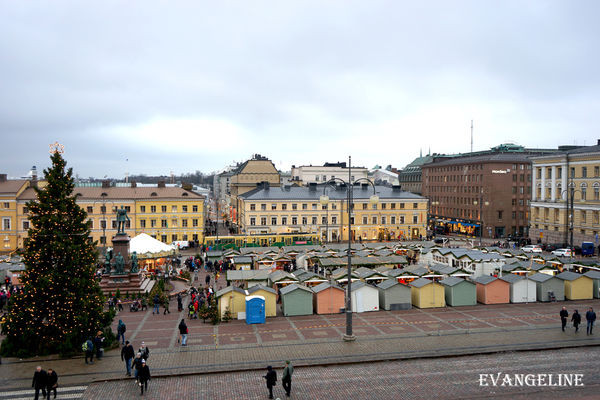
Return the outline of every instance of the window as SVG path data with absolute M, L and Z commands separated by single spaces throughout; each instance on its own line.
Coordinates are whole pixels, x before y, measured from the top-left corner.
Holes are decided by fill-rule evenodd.
M 255 217 L 251 217 L 250 220 L 250 224 L 251 226 L 255 226 L 256 224 L 256 219 Z
M 293 204 L 292 205 L 292 210 L 297 210 L 297 204 L 295 203 Z
M 157 207 L 153 205 L 152 207 L 151 205 L 151 213 L 156 213 L 157 208 L 155 208 Z
M 271 217 L 271 225 L 277 225 L 277 217 Z
M 593 223 L 595 224 L 599 224 L 600 222 L 599 217 L 600 219 L 600 214 L 598 211 L 593 211 Z
M 3 204 L 4 208 L 8 209 L 9 207 L 10 209 L 10 203 L 8 202 L 4 202 Z
M 372 209 L 375 210 L 377 210 L 377 204 L 375 203 L 372 204 Z
M 562 167 L 558 167 L 557 170 L 557 179 L 563 178 L 562 177 Z
M 418 207 L 418 203 L 413 203 L 413 209 L 417 209 Z
M 307 225 L 308 221 L 307 223 L 307 217 L 302 217 L 302 225 Z
M 168 212 L 167 211 L 167 207 L 166 205 L 162 205 L 161 207 L 161 211 L 164 213 Z
M 292 225 L 297 225 L 297 217 L 292 217 L 291 222 L 292 220 Z
M 261 204 L 261 211 L 266 211 L 266 204 L 262 203 L 264 204 Z
M 333 203 L 331 206 L 331 208 L 332 210 L 336 210 L 337 208 L 337 204 Z
M 317 174 L 315 177 L 316 182 L 319 182 L 319 178 L 320 178 Z
M 277 204 L 271 204 L 271 210 L 276 210 L 277 208 Z
M 287 210 L 287 203 L 286 205 L 285 203 L 281 205 L 281 209 L 283 210 Z
M 327 218 L 324 216 L 322 216 L 321 223 L 322 224 L 324 225 L 327 224 Z
M 498 220 L 502 221 L 500 220 L 502 220 L 503 212 L 502 210 L 498 210 L 497 212 Z M 548 210 L 547 208 L 546 211 Z
M 102 213 L 106 213 L 106 205 L 105 207 L 104 205 L 100 207 L 101 214 Z
M 317 223 L 317 218 L 318 217 L 314 216 L 312 218 L 312 225 L 316 225 Z
M 141 213 L 145 213 L 146 211 L 146 206 L 142 205 L 140 207 L 140 211 Z
M 93 206 L 87 206 L 87 213 L 89 214 L 93 213 Z M 26 214 L 27 214 L 27 207 L 24 207 L 23 209 L 23 213 Z
M 517 182 L 517 175 L 515 174 L 512 175 L 512 180 L 513 182 Z
M 413 215 L 413 224 L 419 223 L 418 222 L 418 217 L 417 215 Z
M 167 228 L 168 226 L 167 220 L 166 219 L 162 219 L 161 222 L 161 227 L 163 228 Z
M 405 224 L 405 218 L 404 216 L 400 216 L 399 219 L 399 223 L 401 224 Z
M 264 226 L 267 225 L 267 217 L 260 217 L 260 225 Z
M 354 219 L 353 215 L 350 219 L 351 222 L 349 223 L 354 224 L 355 222 L 354 223 Z
M 587 178 L 587 167 L 582 167 L 582 178 Z
M 327 179 L 326 180 L 326 175 L 322 175 L 322 180 L 324 183 Z
M 188 239 L 188 235 L 187 234 L 183 234 L 182 240 L 187 241 Z
M 308 204 L 304 203 L 302 205 L 302 210 L 307 210 L 308 208 Z
M 367 203 L 363 203 L 362 205 L 362 209 L 365 210 L 369 207 L 368 206 Z
M 112 222 L 112 229 L 117 229 L 117 221 L 113 219 L 111 222 Z
M 23 226 L 23 230 L 28 230 L 30 226 L 29 221 L 27 220 L 25 220 L 22 222 Z M 93 229 L 93 222 L 94 221 L 90 220 L 92 223 L 90 226 L 91 229 Z
M 287 225 L 287 217 L 281 217 L 281 224 L 283 225 Z
M 106 243 L 106 239 L 104 236 L 100 238 L 100 242 L 101 244 L 105 244 Z
M 594 177 L 600 177 L 600 168 L 599 166 L 595 166 L 594 169 Z
M 337 222 L 337 218 L 336 216 L 332 216 L 332 219 L 331 217 L 332 224 L 336 224 Z
M 369 224 L 368 223 L 368 218 L 367 216 L 363 216 L 362 223 L 365 225 Z
M 182 205 L 182 212 L 187 213 L 188 211 L 188 206 L 186 205 Z
M 575 169 L 576 168 L 572 167 L 570 169 L 570 176 L 571 178 L 575 178 Z
M 395 209 L 396 207 L 396 203 L 391 203 L 391 209 Z
M 178 226 L 177 219 L 172 219 L 172 223 L 171 223 L 173 228 L 176 228 Z
M 156 219 L 152 219 L 150 220 L 151 228 L 155 228 L 156 226 Z
M 146 221 L 145 219 L 141 219 L 140 222 L 140 228 L 145 228 L 146 226 Z
M 188 227 L 188 220 L 186 219 L 182 219 L 181 222 L 182 223 L 181 226 L 185 228 Z
M 161 241 L 165 243 L 167 242 L 167 235 L 161 235 Z
M 386 224 L 386 218 L 387 217 L 383 216 L 381 218 L 381 224 L 384 225 Z
M 387 204 L 386 203 L 382 203 L 381 205 L 381 209 L 385 210 L 387 206 Z
M 198 207 L 197 205 L 193 205 L 192 208 L 192 212 L 196 213 L 197 211 L 198 213 Z
M 130 213 L 131 211 L 131 210 L 130 206 L 126 206 L 123 208 L 127 211 L 126 212 Z
M 599 199 L 600 201 L 600 187 L 598 186 L 594 186 L 593 191 L 594 189 L 594 200 L 598 201 Z
M 404 209 L 405 208 L 405 204 L 404 203 L 400 203 L 400 209 Z
M 250 209 L 251 211 L 255 211 L 256 209 L 256 205 L 254 204 L 250 204 Z
M 583 211 L 580 211 L 581 218 L 581 222 L 584 224 L 586 223 L 586 219 L 587 215 L 586 211 L 582 210 Z
M 107 227 L 107 222 L 106 220 L 102 220 L 101 219 L 100 224 L 101 229 L 106 229 Z
M 377 218 L 378 217 L 374 216 L 372 218 L 372 224 L 375 225 L 377 224 Z
M 192 219 L 192 227 L 198 227 L 198 219 Z
M 582 186 L 581 189 L 581 198 L 583 201 L 587 200 L 587 188 L 586 186 Z
M 512 219 L 516 219 L 516 211 L 512 211 L 512 216 L 511 214 Z

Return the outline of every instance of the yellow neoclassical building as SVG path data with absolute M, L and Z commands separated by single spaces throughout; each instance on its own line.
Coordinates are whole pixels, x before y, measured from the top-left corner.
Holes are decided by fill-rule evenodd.
M 240 195 L 240 219 L 243 234 L 302 232 L 318 233 L 323 241 L 348 240 L 347 190 L 345 185 L 320 185 L 271 187 L 267 183 L 262 183 L 252 190 Z M 375 193 L 379 200 L 374 204 L 371 198 L 374 194 L 373 187 L 367 184 L 352 186 L 353 197 L 351 219 L 353 240 L 374 240 L 413 239 L 426 236 L 426 228 L 428 199 L 402 190 L 399 186 L 375 186 Z M 327 202 L 322 201 L 325 194 Z
M 573 240 L 573 245 L 580 246 L 582 242 L 593 242 L 598 246 L 600 226 L 600 142 L 598 145 L 575 148 L 551 155 L 532 158 L 532 185 L 533 189 L 531 207 L 530 236 L 532 240 L 547 243 L 570 244 L 572 230 Z
M 5 254 L 16 250 L 19 238 L 17 232 L 18 222 L 18 213 L 17 198 L 30 186 L 30 181 L 22 179 L 18 180 L 8 180 L 6 174 L 0 174 L 0 254 Z
M 126 226 L 125 232 L 132 237 L 144 232 L 165 243 L 176 241 L 194 241 L 203 242 L 204 234 L 204 196 L 178 187 L 166 187 L 163 183 L 153 187 L 138 187 L 134 184 L 123 186 L 113 186 L 106 184 L 86 187 L 75 186 L 74 193 L 77 197 L 77 203 L 86 211 L 91 222 L 91 236 L 101 246 L 110 244 L 111 238 L 117 233 L 116 208 L 125 207 L 130 220 Z M 22 247 L 29 228 L 27 202 L 36 198 L 35 190 L 28 184 L 15 198 L 14 223 L 10 227 L 14 240 L 10 241 L 10 250 L 14 251 L 17 247 Z

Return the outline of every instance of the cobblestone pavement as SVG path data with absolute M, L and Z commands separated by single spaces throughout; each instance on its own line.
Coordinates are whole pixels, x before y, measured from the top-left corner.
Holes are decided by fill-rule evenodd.
M 490 398 L 513 399 L 598 399 L 600 395 L 600 374 L 597 367 L 600 347 L 584 349 L 571 349 L 426 359 L 328 366 L 295 367 L 292 385 L 292 399 L 461 399 L 485 399 Z M 150 381 L 149 391 L 143 396 L 147 399 L 267 399 L 267 391 L 262 376 L 266 373 L 262 370 L 254 371 L 197 375 L 154 379 Z M 546 387 L 481 387 L 479 380 L 480 374 L 499 374 L 583 374 L 583 387 L 554 388 Z M 132 380 L 91 384 L 84 394 L 83 399 L 123 399 L 139 397 L 139 389 Z M 282 362 L 275 365 L 279 380 L 273 392 L 276 397 L 286 398 L 281 384 Z
M 186 312 L 178 313 L 176 301 L 172 301 L 169 314 L 152 315 L 152 306 L 145 312 L 132 313 L 127 310 L 120 313 L 114 321 L 113 330 L 120 318 L 128 325 L 126 336 L 137 350 L 142 340 L 151 348 L 150 363 L 155 374 L 163 376 L 194 373 L 256 369 L 268 364 L 278 364 L 287 359 L 293 359 L 296 365 L 321 365 L 335 363 L 390 360 L 447 355 L 461 355 L 513 350 L 523 350 L 595 345 L 600 345 L 600 335 L 586 336 L 585 330 L 575 334 L 571 328 L 565 333 L 561 332 L 558 312 L 564 304 L 571 313 L 576 308 L 583 312 L 589 306 L 600 308 L 600 300 L 546 303 L 490 305 L 422 310 L 388 311 L 354 314 L 354 332 L 358 339 L 350 344 L 340 340 L 345 328 L 345 316 L 340 314 L 268 318 L 265 325 L 248 325 L 243 321 L 233 321 L 215 326 L 198 320 L 186 320 L 190 331 L 187 347 L 179 347 L 177 325 Z M 7 389 L 20 389 L 28 387 L 36 365 L 56 369 L 64 386 L 85 385 L 97 380 L 124 379 L 124 366 L 120 359 L 120 349 L 107 351 L 104 359 L 86 366 L 82 358 L 59 360 L 53 357 L 22 360 L 5 358 L 0 366 L 0 387 Z M 222 276 L 216 287 L 225 285 Z M 200 273 L 199 282 L 204 283 L 204 273 Z

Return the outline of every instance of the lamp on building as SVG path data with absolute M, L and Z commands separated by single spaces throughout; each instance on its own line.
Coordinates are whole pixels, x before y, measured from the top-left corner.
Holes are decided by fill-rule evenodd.
M 376 189 L 374 183 L 370 180 L 366 178 L 360 178 L 352 182 L 351 167 L 351 157 L 349 157 L 348 166 L 348 180 L 347 182 L 340 178 L 334 177 L 325 183 L 322 196 L 320 198 L 321 204 L 326 204 L 329 202 L 329 198 L 325 193 L 327 186 L 333 186 L 337 180 L 339 182 L 346 185 L 347 205 L 348 229 L 348 242 L 347 255 L 348 259 L 347 266 L 347 274 L 348 282 L 346 298 L 346 305 L 345 309 L 346 317 L 346 332 L 343 338 L 346 341 L 351 341 L 355 340 L 352 330 L 352 317 L 351 294 L 351 263 L 352 221 L 351 217 L 352 211 L 352 201 L 354 184 L 363 181 L 371 185 L 373 189 L 373 195 L 371 195 L 369 200 L 371 204 L 375 204 L 379 202 L 379 198 L 376 193 Z

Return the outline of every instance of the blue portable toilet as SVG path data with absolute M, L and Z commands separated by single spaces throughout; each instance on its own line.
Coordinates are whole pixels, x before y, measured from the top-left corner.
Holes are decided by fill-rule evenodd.
M 257 295 L 251 296 L 246 296 L 246 324 L 264 324 L 266 315 L 265 308 L 265 297 Z

